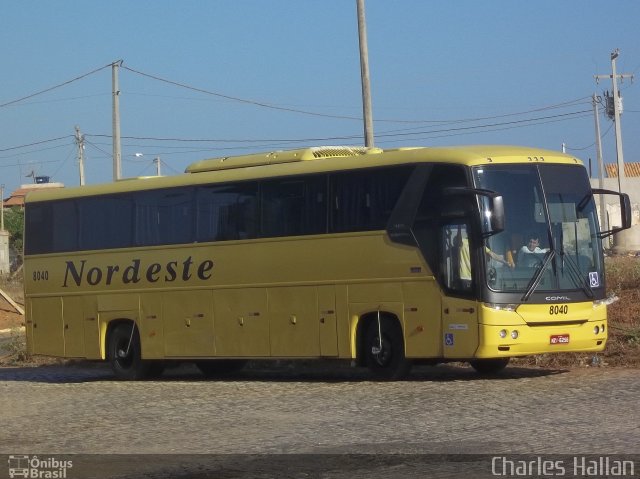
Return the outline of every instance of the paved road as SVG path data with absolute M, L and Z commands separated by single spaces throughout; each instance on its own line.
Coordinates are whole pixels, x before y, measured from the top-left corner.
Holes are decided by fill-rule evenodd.
M 256 461 L 281 457 L 289 471 L 302 457 L 319 462 L 317 454 L 390 454 L 585 455 L 640 454 L 640 370 L 596 368 L 568 370 L 509 368 L 498 378 L 480 379 L 470 368 L 449 366 L 415 368 L 409 381 L 386 383 L 370 381 L 365 371 L 342 366 L 329 371 L 321 364 L 294 368 L 286 364 L 276 368 L 257 365 L 224 380 L 206 380 L 188 366 L 167 371 L 161 381 L 139 382 L 120 382 L 113 380 L 109 370 L 101 366 L 18 368 L 0 368 L 0 454 L 257 454 Z M 218 475 L 214 477 L 257 477 L 241 475 L 236 456 L 199 456 L 172 470 L 170 476 L 202 477 L 214 462 L 219 472 L 234 463 L 238 475 Z M 137 466 L 149 469 L 147 477 L 170 477 L 158 474 L 168 456 L 143 457 Z M 364 465 L 354 465 L 347 477 L 357 477 L 363 466 L 372 467 L 371 455 Z M 129 477 L 112 462 L 107 468 L 115 477 Z M 400 472 L 393 456 L 383 465 L 392 472 Z M 108 455 L 93 458 L 108 464 Z M 307 475 L 280 477 L 314 477 L 311 469 Z M 404 471 L 399 477 L 414 477 Z M 640 474 L 640 459 L 636 465 Z M 0 478 L 4 471 L 0 463 Z

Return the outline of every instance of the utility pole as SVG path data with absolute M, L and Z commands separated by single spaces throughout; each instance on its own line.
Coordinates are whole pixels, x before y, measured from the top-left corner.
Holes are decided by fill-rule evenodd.
M 75 126 L 75 135 L 76 143 L 78 147 L 78 154 L 79 174 L 80 186 L 85 186 L 84 163 L 84 136 L 82 135 L 78 126 Z
M 603 161 L 599 118 L 598 98 L 594 92 L 592 99 L 592 103 L 594 111 L 597 157 L 599 172 L 599 188 L 604 190 L 604 159 Z M 605 199 L 604 195 L 600 195 L 600 221 L 601 231 L 608 231 Z
M 122 64 L 122 60 L 112 63 L 112 90 L 113 100 L 112 104 L 113 148 L 113 180 L 116 181 L 121 179 L 121 153 L 120 130 L 119 94 L 120 94 L 118 78 L 119 68 Z
M 611 61 L 612 75 L 595 75 L 596 81 L 605 78 L 611 78 L 613 87 L 613 102 L 614 122 L 616 138 L 617 165 L 618 171 L 618 182 L 619 192 L 626 191 L 623 153 L 621 133 L 620 116 L 620 104 L 621 100 L 618 88 L 618 79 L 623 80 L 626 78 L 633 80 L 633 74 L 622 74 L 618 75 L 616 71 L 616 60 L 619 55 L 619 49 L 616 49 L 611 55 Z
M 0 231 L 5 231 L 4 224 L 4 184 L 3 184 L 1 185 L 0 186 Z
M 0 187 L 0 274 L 5 274 L 10 273 L 9 248 L 10 236 L 9 232 L 5 231 L 4 224 L 4 183 Z M 0 288 L 0 295 L 6 296 Z M 16 304 L 11 301 L 9 301 L 12 305 Z
M 374 140 L 370 84 L 370 79 L 368 59 L 368 50 L 366 26 L 364 0 L 356 0 L 358 23 L 360 58 L 361 73 L 362 93 L 363 106 L 364 126 L 364 131 L 365 147 L 374 147 Z
M 154 162 L 156 165 L 156 176 L 161 176 L 161 164 L 160 157 L 156 157 L 154 160 Z

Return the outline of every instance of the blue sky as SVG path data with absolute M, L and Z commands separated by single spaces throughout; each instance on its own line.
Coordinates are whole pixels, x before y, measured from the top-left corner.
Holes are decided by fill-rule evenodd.
M 362 144 L 360 74 L 355 0 L 99 1 L 1 1 L 0 25 L 1 78 L 0 105 L 0 180 L 8 191 L 31 181 L 26 175 L 33 171 L 74 187 L 79 182 L 73 131 L 76 124 L 86 136 L 85 180 L 90 184 L 111 181 L 111 62 L 123 59 L 119 77 L 123 166 L 123 176 L 153 175 L 153 158 L 160 156 L 164 174 L 178 174 L 190 163 L 203 158 L 316 145 Z M 569 152 L 596 165 L 594 124 L 590 95 L 612 89 L 610 79 L 596 85 L 593 75 L 611 73 L 610 52 L 619 47 L 618 72 L 640 74 L 639 2 L 635 0 L 591 1 L 584 0 L 488 1 L 366 0 L 375 141 L 382 148 L 471 144 L 520 144 L 559 150 L 565 141 Z M 640 161 L 640 81 L 622 83 L 625 111 L 621 121 L 625 161 Z M 615 137 L 611 120 L 601 116 L 605 162 L 615 163 Z M 14 101 L 101 68 L 106 68 L 54 90 L 19 102 Z M 157 77 L 209 92 L 204 93 L 151 78 Z

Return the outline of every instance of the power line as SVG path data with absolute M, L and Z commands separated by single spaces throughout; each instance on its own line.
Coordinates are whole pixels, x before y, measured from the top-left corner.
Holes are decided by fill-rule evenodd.
M 96 94 L 91 94 L 79 96 L 60 98 L 23 103 L 23 105 L 37 105 L 53 103 L 58 103 L 74 101 L 79 100 L 83 100 L 88 98 L 92 98 L 110 96 L 110 93 L 94 93 Z
M 60 145 L 37 149 L 24 152 L 16 153 L 13 154 L 0 156 L 0 159 L 14 158 L 16 157 L 29 155 L 34 153 L 38 153 L 51 150 L 63 148 L 68 146 L 69 145 L 65 143 Z
M 448 120 L 378 120 L 381 121 L 399 123 L 436 123 L 436 126 L 444 126 L 449 124 L 466 123 L 505 118 L 516 116 L 521 116 L 553 109 L 565 108 L 571 106 L 576 106 L 580 104 L 589 104 L 591 103 L 584 100 L 590 100 L 590 97 L 582 97 L 577 99 L 560 103 L 532 109 L 526 111 L 509 113 L 497 115 L 471 118 Z M 405 130 L 397 130 L 401 132 Z
M 111 152 L 107 152 L 104 150 L 100 148 L 95 144 L 94 143 L 87 140 L 86 141 L 87 134 L 84 134 L 85 140 L 85 144 L 90 146 L 105 155 L 106 158 L 112 158 L 112 154 Z
M 587 146 L 578 148 L 574 148 L 566 147 L 567 150 L 576 151 L 582 151 L 590 148 L 594 146 L 595 146 L 595 142 Z M 601 137 L 602 138 L 606 137 L 606 136 L 612 128 L 614 124 L 612 122 L 609 127 Z
M 440 130 L 434 130 L 421 132 L 403 133 L 381 134 L 376 135 L 379 137 L 387 137 L 389 136 L 394 137 L 401 136 L 406 137 L 421 134 L 442 133 L 449 132 L 470 130 L 484 128 L 489 128 L 498 126 L 522 124 L 541 120 L 545 120 L 559 118 L 565 118 L 570 116 L 574 116 L 590 112 L 590 110 L 584 110 L 562 114 L 541 117 L 521 120 L 517 120 L 505 122 L 494 123 L 483 125 L 459 127 Z
M 19 166 L 20 167 L 28 165 L 30 163 L 22 163 L 18 162 L 20 163 L 8 164 L 0 164 L 0 168 L 11 167 Z M 61 160 L 40 160 L 42 161 L 30 162 L 33 163 L 41 164 L 48 163 L 56 163 L 60 161 Z
M 133 73 L 165 83 L 180 87 L 186 89 L 238 102 L 271 109 L 320 117 L 339 119 L 344 119 L 362 121 L 362 118 L 349 116 L 333 115 L 285 107 L 279 106 L 257 101 L 228 95 L 192 86 L 139 71 L 123 65 L 120 67 Z
M 183 142 L 190 145 L 194 143 L 203 143 L 202 148 L 194 148 L 187 146 L 175 146 L 154 144 L 148 145 L 141 143 L 130 144 L 124 145 L 128 148 L 148 149 L 153 148 L 180 151 L 153 151 L 154 156 L 168 156 L 207 152 L 236 151 L 274 148 L 279 149 L 299 143 L 311 143 L 320 144 L 330 142 L 347 141 L 361 137 L 357 134 L 348 136 L 294 139 L 235 139 L 231 140 L 197 138 L 180 138 L 138 137 L 125 137 L 131 140 L 171 142 Z M 409 137 L 413 140 L 439 138 L 491 132 L 527 127 L 549 123 L 578 119 L 590 116 L 590 110 L 584 110 L 564 114 L 550 115 L 522 120 L 446 129 L 434 129 L 402 134 L 394 133 L 384 133 L 384 143 L 394 143 L 400 141 L 406 141 Z M 87 134 L 87 136 L 110 138 L 110 135 Z M 207 147 L 205 143 L 215 143 L 211 147 Z M 101 150 L 106 157 L 110 157 L 107 152 Z M 229 146 L 220 146 L 225 142 Z M 95 142 L 92 146 L 97 149 Z
M 132 136 L 122 136 L 123 139 L 132 140 L 183 143 L 225 143 L 252 144 L 254 148 L 259 143 L 267 147 L 279 144 L 296 143 L 307 143 L 333 141 L 346 141 L 360 138 L 358 134 L 340 136 L 303 138 L 276 138 L 248 139 L 236 138 L 232 139 L 210 138 L 188 138 L 166 137 Z M 538 124 L 554 119 L 569 120 L 588 112 L 588 110 L 582 110 L 573 112 L 510 121 L 442 129 L 415 131 L 391 130 L 387 132 L 382 132 L 377 136 L 388 138 L 400 137 L 405 138 L 420 135 L 432 135 L 440 133 L 452 133 L 514 125 L 532 126 L 528 124 Z M 68 139 L 73 139 L 73 135 L 66 135 L 60 137 L 37 141 L 30 143 L 0 149 L 0 152 L 8 152 Z M 95 143 L 87 141 L 87 144 L 98 150 L 108 158 L 111 154 L 99 148 Z M 86 133 L 84 137 L 111 138 L 111 135 Z M 154 145 L 134 145 L 132 146 L 151 147 Z M 185 148 L 183 147 L 168 147 L 165 144 L 164 148 Z M 208 151 L 200 149 L 196 151 Z M 42 151 L 47 149 L 37 150 Z
M 249 139 L 193 138 L 160 137 L 126 136 L 121 137 L 124 139 L 146 141 L 198 143 L 263 143 L 267 142 L 280 143 L 285 143 L 289 142 L 294 143 L 323 141 L 348 140 L 359 138 L 361 135 L 354 134 L 341 136 L 304 138 L 292 139 L 293 138 Z M 441 129 L 406 132 L 399 132 L 396 130 L 381 133 L 376 136 L 383 137 L 406 137 L 425 134 L 462 131 L 468 130 L 489 128 L 499 126 L 522 124 L 535 122 L 538 123 L 548 120 L 557 118 L 568 119 L 590 112 L 590 110 L 580 110 L 572 112 L 504 122 L 496 122 L 487 124 Z M 96 137 L 111 138 L 111 135 L 101 134 L 94 134 L 86 133 L 85 135 L 89 137 Z
M 590 114 L 584 114 L 571 118 L 552 119 L 545 121 L 539 122 L 534 125 L 519 124 L 510 126 L 496 127 L 491 127 L 488 129 L 480 131 L 458 131 L 451 133 L 446 133 L 448 130 L 441 130 L 441 132 L 445 132 L 445 134 L 436 134 L 425 132 L 423 136 L 413 138 L 413 140 L 419 140 L 440 138 L 467 135 L 509 130 L 520 128 L 564 121 L 575 119 L 584 118 L 591 116 Z M 403 142 L 407 139 L 398 139 L 396 140 L 382 140 L 381 142 L 386 144 L 391 143 Z
M 447 136 L 461 135 L 474 130 L 495 131 L 497 127 L 512 125 L 528 126 L 557 118 L 568 119 L 586 112 L 587 110 L 518 120 L 440 129 L 422 129 L 426 123 L 434 124 L 433 127 L 470 123 L 525 115 L 538 112 L 578 105 L 589 97 L 585 97 L 521 112 L 517 112 L 491 116 L 449 120 L 377 120 L 384 122 L 410 123 L 423 125 L 404 129 L 390 130 L 380 133 L 379 137 L 390 138 L 398 137 L 407 138 L 422 135 L 434 136 L 443 133 Z M 189 138 L 172 138 L 133 136 L 122 137 L 130 140 L 185 143 L 225 143 L 250 144 L 254 147 L 272 147 L 285 144 L 308 143 L 334 141 L 348 141 L 360 138 L 359 134 L 332 137 L 260 139 L 237 138 L 233 139 Z M 128 67 L 121 66 L 127 70 L 139 75 L 186 89 L 230 100 L 267 108 L 322 117 L 356 120 L 361 121 L 359 117 L 332 115 L 275 105 L 223 94 L 184 84 L 139 71 Z M 111 66 L 111 63 L 52 87 L 0 105 L 0 107 L 14 104 L 72 83 Z M 70 138 L 70 135 L 2 149 L 0 152 L 12 151 Z M 164 145 L 164 148 L 183 148 L 180 153 L 210 151 L 202 149 L 184 151 L 185 147 L 173 147 Z M 246 146 L 218 147 L 214 150 L 246 149 Z M 86 142 L 107 157 L 111 155 L 90 142 Z M 88 136 L 111 138 L 110 135 L 87 135 Z M 176 154 L 173 152 L 164 154 Z
M 48 88 L 8 102 L 0 104 L 0 108 L 15 104 L 34 97 L 54 90 L 62 87 L 87 77 L 102 70 L 111 66 L 113 64 L 109 63 L 109 64 L 96 69 L 79 76 L 72 79 Z
M 0 152 L 4 152 L 9 151 L 30 147 L 61 140 L 64 139 L 73 138 L 72 134 L 60 137 L 46 140 L 43 140 L 31 143 L 2 149 L 0 149 Z
M 314 116 L 338 119 L 344 119 L 362 121 L 361 117 L 327 114 L 277 105 L 245 98 L 229 95 L 193 86 L 147 73 L 123 65 L 120 67 L 133 73 L 161 82 L 189 90 L 214 96 L 224 99 L 266 108 Z M 414 124 L 434 123 L 443 125 L 450 124 L 481 121 L 517 116 L 544 111 L 550 109 L 563 108 L 585 102 L 591 97 L 582 97 L 577 99 L 552 105 L 542 107 L 522 112 L 517 112 L 498 115 L 452 120 L 413 120 L 391 119 L 384 119 L 374 120 L 378 122 Z
M 72 147 L 69 151 L 66 157 L 60 164 L 53 174 L 49 175 L 53 178 L 57 177 L 56 176 L 74 154 L 76 149 Z

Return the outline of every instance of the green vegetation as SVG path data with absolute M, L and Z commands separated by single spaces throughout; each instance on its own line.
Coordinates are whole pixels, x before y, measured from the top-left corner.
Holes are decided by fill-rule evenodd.
M 12 207 L 14 208 L 4 210 L 4 222 L 5 228 L 10 234 L 10 247 L 14 249 L 21 256 L 23 249 L 24 212 L 20 207 Z

